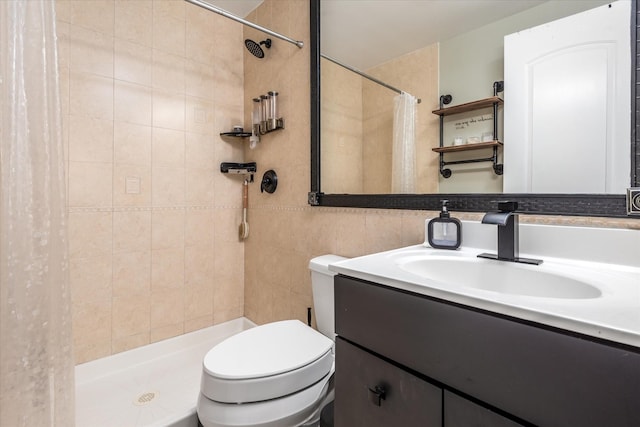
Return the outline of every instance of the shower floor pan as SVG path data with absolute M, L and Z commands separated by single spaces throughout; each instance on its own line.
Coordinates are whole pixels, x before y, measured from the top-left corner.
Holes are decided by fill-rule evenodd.
M 222 340 L 256 325 L 245 318 L 240 318 L 231 321 L 76 366 L 76 426 L 107 427 L 197 427 L 196 404 L 199 392 L 202 361 L 207 351 Z

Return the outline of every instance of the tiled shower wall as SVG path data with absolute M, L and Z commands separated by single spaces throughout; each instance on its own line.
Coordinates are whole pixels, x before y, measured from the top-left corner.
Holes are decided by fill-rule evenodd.
M 243 281 L 244 249 L 237 236 L 241 205 L 241 182 L 218 173 L 220 161 L 242 161 L 242 146 L 221 140 L 218 133 L 242 122 L 244 105 L 243 86 L 243 45 L 241 25 L 180 0 L 57 0 L 56 6 L 63 116 L 63 136 L 67 145 L 70 266 L 73 306 L 73 327 L 76 364 L 225 321 L 243 315 Z

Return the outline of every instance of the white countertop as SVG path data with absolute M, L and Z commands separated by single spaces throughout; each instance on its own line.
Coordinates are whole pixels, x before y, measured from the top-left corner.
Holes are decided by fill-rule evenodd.
M 613 238 L 601 229 L 592 229 L 580 234 L 580 248 L 575 252 L 583 255 L 579 259 L 561 258 L 533 252 L 521 252 L 521 256 L 545 260 L 540 266 L 527 266 L 522 268 L 541 269 L 546 272 L 572 275 L 577 278 L 583 277 L 591 283 L 595 283 L 603 294 L 597 298 L 576 299 L 527 296 L 491 291 L 433 280 L 400 268 L 401 261 L 410 257 L 446 256 L 475 258 L 480 252 L 492 252 L 491 244 L 484 245 L 476 238 L 467 240 L 481 247 L 463 247 L 456 251 L 440 250 L 418 245 L 355 258 L 331 264 L 329 270 L 352 277 L 505 315 L 613 341 L 640 347 L 640 268 L 637 247 L 640 243 L 640 233 L 633 230 L 613 230 Z M 567 235 L 576 235 L 576 229 L 569 227 L 544 227 L 523 225 L 525 233 L 520 233 L 531 241 L 523 246 L 531 248 L 545 246 L 535 242 L 534 234 L 549 239 L 545 243 L 553 245 L 552 253 L 571 253 L 570 247 L 576 243 L 575 239 L 566 240 Z M 636 251 L 630 256 L 621 256 L 621 264 L 609 262 L 617 250 Z M 477 223 L 463 222 L 463 231 L 472 232 L 479 229 Z M 617 242 L 618 247 L 601 247 L 603 240 L 607 245 Z M 480 262 L 510 264 L 503 261 L 481 260 Z M 480 225 L 482 231 L 492 226 Z M 585 251 L 585 245 L 594 249 Z

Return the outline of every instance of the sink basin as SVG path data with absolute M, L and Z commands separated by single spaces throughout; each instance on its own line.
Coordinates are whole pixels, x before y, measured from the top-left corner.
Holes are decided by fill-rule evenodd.
M 592 299 L 602 297 L 602 292 L 598 287 L 588 282 L 552 271 L 548 271 L 540 266 L 528 266 L 507 262 L 486 260 L 470 257 L 410 257 L 406 259 L 397 261 L 398 267 L 403 270 L 427 279 L 443 283 L 505 294 L 544 298 L 571 299 Z

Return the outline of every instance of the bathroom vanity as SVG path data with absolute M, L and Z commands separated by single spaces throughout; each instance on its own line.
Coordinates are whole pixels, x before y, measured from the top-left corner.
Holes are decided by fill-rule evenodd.
M 451 251 L 447 253 L 417 246 L 342 262 L 330 268 L 340 273 L 335 279 L 336 341 L 336 382 L 335 427 L 380 426 L 494 427 L 523 426 L 638 427 L 640 423 L 640 325 L 637 313 L 640 308 L 639 269 L 626 266 L 610 273 L 617 283 L 607 284 L 606 277 L 584 270 L 600 293 L 592 294 L 574 290 L 565 295 L 529 295 L 526 287 L 521 287 L 511 296 L 508 290 L 463 288 L 453 281 L 449 284 L 423 277 L 415 269 L 408 273 L 403 261 L 422 259 L 429 263 L 444 257 L 460 258 L 462 269 L 501 265 L 499 261 L 475 260 L 475 256 Z M 555 262 L 547 259 L 547 270 L 535 270 L 538 266 L 522 267 L 527 274 L 553 271 Z M 594 319 L 590 324 L 583 317 L 592 315 Z

